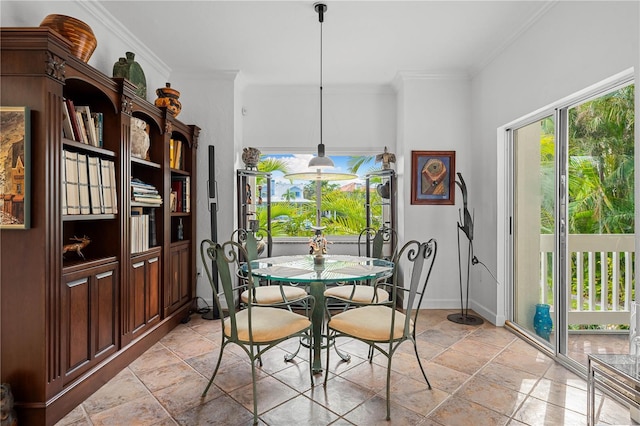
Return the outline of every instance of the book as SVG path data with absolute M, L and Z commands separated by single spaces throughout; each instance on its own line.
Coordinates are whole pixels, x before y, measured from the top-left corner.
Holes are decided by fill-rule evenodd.
M 103 202 L 103 196 L 101 188 L 99 158 L 88 156 L 89 181 L 91 212 L 93 214 L 99 214 L 104 213 Z
M 64 215 L 68 214 L 67 206 L 66 185 L 66 152 L 67 151 L 63 150 L 61 160 L 61 181 L 62 185 L 61 186 L 61 198 L 62 214 Z
M 111 186 L 111 191 L 110 191 L 112 198 L 112 209 L 114 214 L 118 213 L 117 190 L 116 174 L 115 165 L 114 161 L 109 160 L 109 166 Z
M 68 139 L 75 140 L 75 138 L 71 121 L 67 104 L 63 99 L 62 103 L 63 125 L 63 136 Z
M 78 124 L 80 130 L 79 141 L 85 144 L 90 145 L 87 133 L 82 115 L 82 113 L 78 110 L 76 110 L 75 113 Z
M 173 176 L 172 179 L 172 190 L 176 192 L 177 202 L 176 211 L 181 212 L 190 213 L 190 176 Z
M 98 146 L 97 136 L 96 135 L 95 124 L 93 120 L 92 114 L 89 106 L 82 105 L 80 106 L 76 106 L 76 110 L 80 112 L 83 122 L 87 136 L 88 144 L 94 146 Z
M 175 156 L 174 158 L 175 152 L 175 141 L 172 137 L 170 140 L 170 160 L 169 164 L 170 168 L 175 168 Z
M 182 169 L 182 141 L 178 140 L 175 140 L 175 149 L 174 168 L 177 169 Z
M 66 186 L 67 210 L 68 214 L 80 214 L 80 203 L 78 181 L 78 167 L 77 163 L 78 155 L 76 152 L 66 151 L 65 157 L 66 161 L 65 167 L 66 177 Z
M 72 140 L 79 142 L 83 142 L 80 133 L 80 128 L 78 123 L 77 118 L 75 107 L 73 101 L 70 99 L 64 99 L 64 101 L 67 106 L 67 110 L 69 115 L 69 119 L 72 125 L 73 135 Z
M 88 170 L 87 161 L 87 155 L 83 154 L 78 154 L 77 158 L 78 176 L 79 201 L 80 207 L 80 214 L 90 214 L 91 212 L 90 198 L 89 185 Z
M 98 145 L 98 147 L 103 147 L 104 143 L 103 137 L 104 117 L 103 113 L 99 112 L 94 112 L 96 113 L 92 113 L 93 118 L 96 129 L 96 134 Z
M 113 206 L 112 189 L 111 176 L 109 164 L 109 160 L 100 159 L 100 170 L 101 174 L 100 177 L 102 185 L 103 200 L 104 204 L 104 210 L 103 208 L 105 214 L 113 214 L 114 212 Z
M 172 192 L 175 192 L 176 196 L 176 201 L 175 212 L 183 212 L 183 185 L 181 181 L 174 178 L 173 177 L 171 185 L 172 189 Z

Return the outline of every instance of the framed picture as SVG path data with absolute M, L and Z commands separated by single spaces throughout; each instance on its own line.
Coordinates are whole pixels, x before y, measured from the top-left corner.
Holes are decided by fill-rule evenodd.
M 455 204 L 455 151 L 412 151 L 411 186 L 411 204 L 420 204 L 451 205 Z
M 28 107 L 0 107 L 0 229 L 28 229 L 30 225 L 30 176 L 31 172 L 30 155 L 30 111 Z

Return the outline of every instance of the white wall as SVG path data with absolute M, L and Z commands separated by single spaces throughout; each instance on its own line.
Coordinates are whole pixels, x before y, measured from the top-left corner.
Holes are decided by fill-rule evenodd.
M 276 152 L 315 153 L 320 139 L 320 101 L 319 86 L 277 86 L 248 86 L 243 91 L 243 106 L 246 114 L 242 117 L 243 145 L 259 148 L 263 153 Z M 386 145 L 392 153 L 396 146 L 396 92 L 389 86 L 378 87 L 364 86 L 323 87 L 323 140 L 327 156 L 364 153 L 376 154 L 382 152 Z
M 175 87 L 181 91 L 180 99 L 183 106 L 179 119 L 186 123 L 196 123 L 201 129 L 198 142 L 196 228 L 196 263 L 199 270 L 202 264 L 199 249 L 199 242 L 211 236 L 210 214 L 211 202 L 215 202 L 218 209 L 217 226 L 219 238 L 228 238 L 234 222 L 233 208 L 235 204 L 234 192 L 235 182 L 235 165 L 237 154 L 240 150 L 235 123 L 240 111 L 238 96 L 235 86 L 238 78 L 238 72 L 231 71 L 227 72 L 212 72 L 205 75 L 183 74 L 173 74 L 172 79 L 176 82 Z M 209 146 L 215 146 L 215 177 L 218 184 L 215 199 L 210 199 L 208 189 L 209 171 L 208 156 Z M 204 273 L 198 277 L 196 289 L 197 296 L 202 297 L 211 306 L 213 302 L 212 292 Z
M 433 308 L 460 308 L 460 292 L 457 233 L 458 212 L 462 207 L 462 197 L 456 185 L 455 205 L 411 205 L 411 175 L 412 151 L 456 151 L 455 171 L 461 173 L 471 194 L 479 184 L 469 179 L 470 163 L 474 160 L 470 153 L 470 84 L 467 76 L 447 75 L 412 75 L 400 76 L 398 86 L 400 102 L 398 106 L 399 116 L 399 149 L 397 154 L 399 182 L 398 200 L 402 200 L 399 212 L 400 221 L 399 239 L 402 243 L 412 239 L 424 241 L 434 237 L 438 244 L 437 259 L 428 285 L 424 307 Z M 462 234 L 461 248 L 467 250 L 466 240 Z
M 503 324 L 506 313 L 505 289 L 508 284 L 503 273 L 505 254 L 504 247 L 506 235 L 501 233 L 507 220 L 502 214 L 504 188 L 502 177 L 503 165 L 497 160 L 503 157 L 503 145 L 497 142 L 496 131 L 499 127 L 527 114 L 631 67 L 639 67 L 639 21 L 638 2 L 558 2 L 536 23 L 498 57 L 472 79 L 472 128 L 473 142 L 469 147 L 474 161 L 469 164 L 470 181 L 483 183 L 470 189 L 470 205 L 476 209 L 476 231 L 475 242 L 476 254 L 494 272 L 500 272 L 500 285 L 496 286 L 491 276 L 481 268 L 472 268 L 471 306 L 498 324 Z

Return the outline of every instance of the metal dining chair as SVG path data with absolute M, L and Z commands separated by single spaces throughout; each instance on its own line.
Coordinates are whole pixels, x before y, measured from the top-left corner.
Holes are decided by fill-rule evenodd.
M 235 305 L 235 295 L 237 290 L 232 277 L 231 266 L 240 270 L 242 259 L 247 257 L 247 253 L 241 244 L 231 241 L 220 244 L 205 239 L 201 243 L 200 249 L 203 265 L 214 295 L 214 300 L 218 308 L 218 312 L 223 312 L 223 308 L 228 309 L 228 316 L 221 321 L 222 329 L 222 343 L 214 371 L 202 395 L 206 395 L 217 374 L 226 346 L 231 343 L 237 345 L 249 356 L 251 368 L 253 388 L 253 406 L 254 424 L 258 424 L 258 410 L 256 380 L 256 362 L 267 351 L 282 342 L 292 338 L 301 338 L 312 335 L 312 324 L 309 317 L 281 308 L 292 302 L 284 302 L 277 306 L 255 305 L 250 297 L 239 309 Z M 223 292 L 216 293 L 215 283 L 209 265 L 215 261 Z M 254 283 L 251 271 L 251 263 L 245 265 L 248 272 L 245 281 L 249 291 L 254 290 Z M 314 302 L 313 296 L 307 295 L 304 302 L 313 306 Z M 310 380 L 313 387 L 313 373 L 310 367 Z M 309 359 L 312 359 L 311 347 L 309 347 Z M 222 306 L 221 299 L 227 306 Z
M 271 285 L 273 283 L 266 281 L 256 283 L 251 292 L 246 288 L 240 295 L 240 299 L 242 303 L 248 303 L 249 297 L 251 293 L 253 304 L 270 305 L 292 302 L 299 302 L 307 296 L 307 291 L 303 288 L 280 283 Z M 266 251 L 267 255 L 272 252 L 273 240 L 270 232 L 266 229 L 262 228 L 258 228 L 254 230 L 247 230 L 240 228 L 233 231 L 231 238 L 232 241 L 236 241 L 244 247 L 246 251 L 246 256 L 245 261 L 250 262 L 255 260 Z M 246 273 L 239 269 L 237 272 L 239 278 L 243 281 L 246 279 Z
M 362 305 L 387 301 L 389 298 L 389 293 L 380 284 L 386 280 L 385 278 L 364 284 L 355 282 L 338 285 L 328 288 L 325 292 L 325 297 L 334 299 L 345 304 L 344 309 L 348 308 L 352 305 Z M 360 232 L 358 239 L 358 256 L 368 256 L 381 259 L 387 257 L 383 255 L 385 244 L 398 240 L 394 230 L 388 227 L 383 227 L 378 229 L 367 227 Z M 391 259 L 394 255 L 395 247 L 391 247 Z
M 423 243 L 413 240 L 406 243 L 394 257 L 394 270 L 392 280 L 384 284 L 390 292 L 391 300 L 347 310 L 333 315 L 327 310 L 328 319 L 327 326 L 329 338 L 334 340 L 340 337 L 349 337 L 363 342 L 387 358 L 386 396 L 387 402 L 387 412 L 386 419 L 390 421 L 390 380 L 392 359 L 400 344 L 408 340 L 412 342 L 421 372 L 429 388 L 431 387 L 420 359 L 415 338 L 415 327 L 420 308 L 436 257 L 437 245 L 435 239 Z M 404 313 L 395 309 L 398 292 L 406 292 L 406 307 Z M 326 365 L 330 366 L 330 351 L 326 350 Z M 324 382 L 326 388 L 330 368 L 326 369 Z M 409 287 L 405 288 L 402 283 L 409 283 Z M 404 277 L 400 280 L 400 268 Z

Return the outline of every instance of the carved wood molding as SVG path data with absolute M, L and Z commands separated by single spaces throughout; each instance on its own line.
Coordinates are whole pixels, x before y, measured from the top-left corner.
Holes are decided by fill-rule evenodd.
M 167 133 L 171 134 L 173 130 L 173 126 L 171 122 L 167 120 L 165 122 L 165 133 Z
M 48 51 L 46 53 L 46 74 L 64 83 L 66 76 L 66 72 L 65 68 L 66 64 L 64 60 Z
M 194 128 L 193 137 L 193 145 L 195 149 L 198 149 L 199 137 L 200 129 L 196 127 Z
M 124 113 L 128 115 L 132 115 L 133 103 L 133 102 L 132 98 L 125 95 L 122 95 L 121 102 L 121 109 L 122 113 Z

